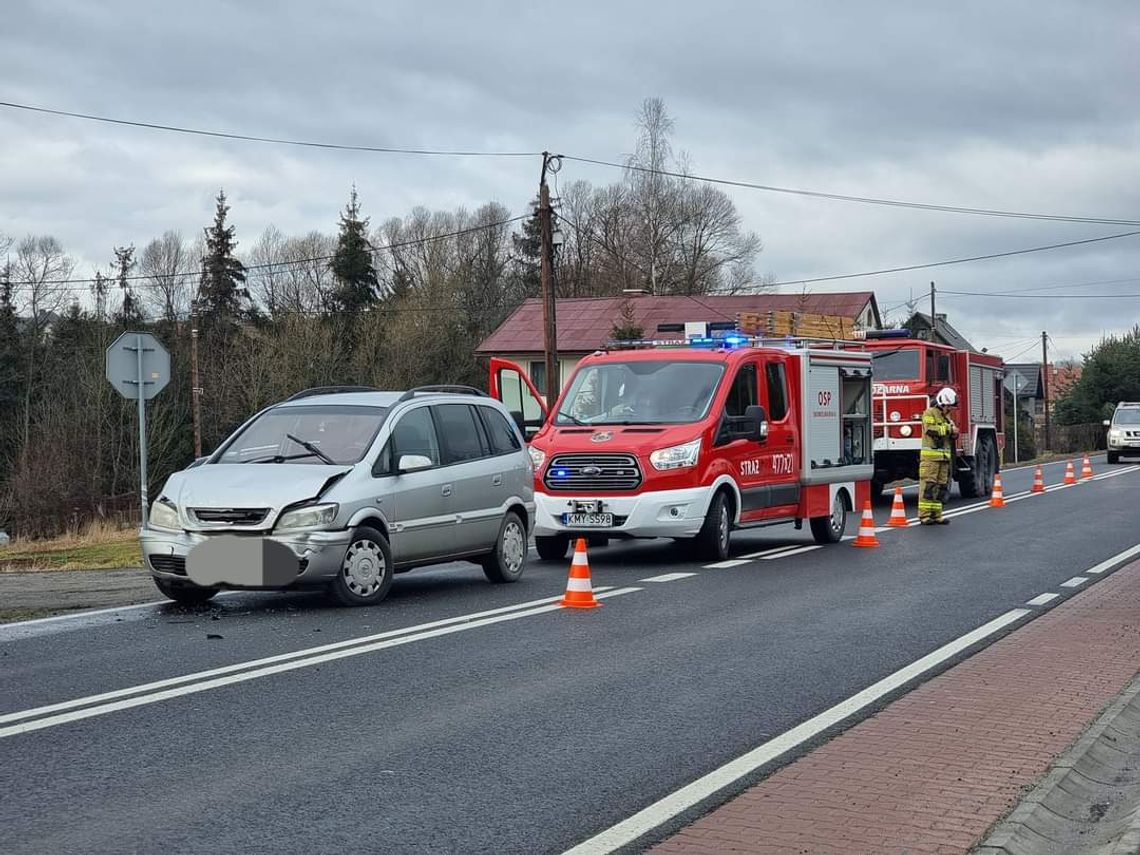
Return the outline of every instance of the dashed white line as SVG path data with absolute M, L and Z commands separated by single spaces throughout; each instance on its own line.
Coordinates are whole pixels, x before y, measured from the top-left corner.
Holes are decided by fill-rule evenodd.
M 754 559 L 764 557 L 768 555 L 785 552 L 797 548 L 795 543 L 781 546 L 768 548 L 752 553 L 742 555 L 741 558 L 748 559 Z
M 1084 572 L 1088 574 L 1096 575 L 1104 572 L 1140 554 L 1140 544 L 1138 544 L 1098 564 Z
M 1061 582 L 1061 587 L 1072 588 L 1078 587 L 1089 581 L 1087 576 L 1076 576 L 1062 583 Z
M 668 582 L 696 576 L 698 574 L 691 572 L 674 572 L 651 577 L 640 579 L 639 582 Z
M 1037 596 L 1027 602 L 1027 605 L 1036 606 L 1042 606 L 1060 597 L 1060 594 L 1048 592 Z
M 814 551 L 823 548 L 819 545 L 809 545 L 773 554 L 762 556 L 760 560 L 773 560 Z
M 711 564 L 704 565 L 704 569 L 726 569 L 735 567 L 750 563 L 750 559 L 742 558 L 740 559 L 731 559 Z

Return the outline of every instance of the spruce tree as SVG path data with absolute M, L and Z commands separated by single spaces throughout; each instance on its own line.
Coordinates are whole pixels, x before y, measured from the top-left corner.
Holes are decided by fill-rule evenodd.
M 376 302 L 378 294 L 378 278 L 373 264 L 370 244 L 367 238 L 368 218 L 361 218 L 357 192 L 355 186 L 351 190 L 350 200 L 340 218 L 337 247 L 329 266 L 337 281 L 337 286 L 330 298 L 329 304 L 332 311 L 354 314 L 365 310 Z
M 242 316 L 249 294 L 245 287 L 246 275 L 244 264 L 233 255 L 237 245 L 235 238 L 235 227 L 227 224 L 226 218 L 229 211 L 224 191 L 219 191 L 214 223 L 205 230 L 205 236 L 207 253 L 204 262 L 199 295 L 205 315 L 234 319 Z

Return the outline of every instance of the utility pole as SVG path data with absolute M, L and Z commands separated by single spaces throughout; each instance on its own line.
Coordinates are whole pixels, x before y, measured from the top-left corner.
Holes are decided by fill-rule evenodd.
M 1049 368 L 1047 348 L 1047 331 L 1041 332 L 1042 340 L 1042 369 L 1045 423 L 1045 435 L 1044 450 L 1048 451 L 1051 447 L 1050 407 L 1049 386 Z
M 931 307 L 931 341 L 935 341 L 937 334 L 936 294 L 935 282 L 931 281 L 930 285 L 931 287 L 930 293 Z
M 198 293 L 191 299 L 191 385 L 193 438 L 195 459 L 202 457 L 200 401 L 200 392 L 198 346 L 199 331 L 198 326 L 198 314 L 200 303 L 201 285 L 205 278 L 205 259 L 201 258 L 201 273 Z
M 552 210 L 546 177 L 548 169 L 554 174 L 561 166 L 561 158 L 544 151 L 539 191 L 540 251 L 540 275 L 543 297 L 543 314 L 546 381 L 544 391 L 548 405 L 552 405 L 560 390 L 556 333 L 556 300 L 553 283 L 553 243 Z

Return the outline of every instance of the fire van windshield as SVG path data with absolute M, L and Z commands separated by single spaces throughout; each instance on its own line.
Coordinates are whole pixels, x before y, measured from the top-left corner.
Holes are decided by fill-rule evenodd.
M 679 424 L 699 421 L 706 415 L 724 372 L 724 366 L 712 363 L 669 360 L 610 362 L 586 367 L 575 375 L 554 423 L 560 425 L 580 424 L 595 425 L 620 424 Z
M 876 382 L 894 380 L 917 380 L 920 376 L 920 357 L 918 349 L 900 349 L 887 351 L 873 352 L 873 377 Z

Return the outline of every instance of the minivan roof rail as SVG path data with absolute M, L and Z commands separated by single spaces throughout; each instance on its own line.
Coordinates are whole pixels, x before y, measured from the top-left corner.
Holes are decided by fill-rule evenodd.
M 413 398 L 418 394 L 463 394 L 489 397 L 487 393 L 475 387 L 464 385 L 427 385 L 414 388 L 405 392 L 398 398 L 396 403 L 400 403 Z
M 382 390 L 373 387 L 359 386 L 327 386 L 323 387 L 315 387 L 298 392 L 286 399 L 287 401 L 291 401 L 319 395 L 355 392 L 377 392 Z

